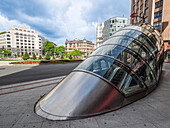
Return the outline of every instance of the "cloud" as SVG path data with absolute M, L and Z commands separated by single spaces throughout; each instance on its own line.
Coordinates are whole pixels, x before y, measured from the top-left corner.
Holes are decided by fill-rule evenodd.
M 0 14 L 0 31 L 4 31 L 9 29 L 11 26 L 18 26 L 26 28 L 30 28 L 30 26 L 24 23 L 20 23 L 19 21 L 15 20 L 10 20 L 6 17 L 1 14 L 1 11 Z
M 0 30 L 4 30 L 8 27 L 14 24 L 21 25 L 26 25 L 39 32 L 48 39 L 55 42 L 58 45 L 64 45 L 66 39 L 72 40 L 76 38 L 81 39 L 85 38 L 94 42 L 95 42 L 96 34 L 96 26 L 97 24 L 115 16 L 123 16 L 123 13 L 127 17 L 130 13 L 130 2 L 126 0 L 119 0 L 119 2 L 116 0 L 104 0 L 106 1 L 100 0 L 47 0 L 49 1 L 43 0 L 31 0 L 27 1 L 17 0 L 13 1 L 9 0 L 1 0 L 0 8 L 0 12 L 2 12 L 0 16 L 6 19 L 4 22 L 5 25 L 0 25 L 4 27 Z M 5 22 L 10 22 L 9 25 Z

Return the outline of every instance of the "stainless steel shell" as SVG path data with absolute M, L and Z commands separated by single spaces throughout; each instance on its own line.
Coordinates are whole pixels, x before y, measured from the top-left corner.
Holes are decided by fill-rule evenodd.
M 161 35 L 150 25 L 143 24 L 139 26 L 130 25 L 114 33 L 112 37 L 104 42 L 105 43 L 95 50 L 95 52 L 84 61 L 75 69 L 60 83 L 53 89 L 35 104 L 35 111 L 38 115 L 51 120 L 61 120 L 78 119 L 92 116 L 100 114 L 114 110 L 133 102 L 145 96 L 151 92 L 156 86 L 159 80 L 160 75 L 162 67 L 164 54 L 164 48 Z
M 64 80 L 58 85 L 49 93 L 44 98 L 40 100 L 36 106 L 36 113 L 41 116 L 51 120 L 58 120 L 75 119 L 87 117 L 99 114 L 110 111 L 114 109 L 119 108 L 122 104 L 124 99 L 123 95 L 118 92 L 115 88 L 106 82 L 95 76 L 84 72 L 72 72 L 72 73 L 68 75 L 66 79 Z

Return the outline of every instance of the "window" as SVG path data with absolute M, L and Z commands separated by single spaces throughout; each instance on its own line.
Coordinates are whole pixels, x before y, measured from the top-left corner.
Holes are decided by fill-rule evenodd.
M 155 9 L 159 8 L 163 6 L 163 0 L 160 1 L 155 3 Z
M 23 38 L 23 36 L 20 36 L 20 38 Z
M 148 12 L 148 8 L 146 8 L 144 14 L 146 15 Z
M 27 40 L 24 40 L 24 42 L 27 42 Z
M 159 28 L 161 27 L 161 21 L 156 22 L 154 23 L 154 27 Z
M 133 11 L 135 11 L 135 4 L 133 7 Z
M 123 23 L 125 23 L 125 20 L 123 20 Z
M 143 13 L 140 13 L 140 17 L 143 17 Z
M 148 21 L 148 17 L 147 17 L 144 19 L 146 24 Z
M 16 39 L 16 41 L 19 41 L 19 39 Z
M 136 0 L 133 0 L 133 4 L 135 4 Z
M 159 18 L 163 17 L 162 16 L 162 10 L 159 11 L 154 13 L 154 19 Z
M 149 2 L 150 1 L 146 0 L 145 3 L 145 7 L 148 6 Z
M 16 36 L 16 38 L 19 38 L 19 36 Z
M 7 42 L 7 44 L 11 44 L 11 42 Z
M 27 37 L 24 37 L 24 39 L 27 39 Z
M 143 3 L 140 7 L 140 10 L 144 9 L 143 8 Z
M 10 35 L 7 35 L 7 37 L 10 37 Z
M 136 13 L 138 14 L 139 13 L 139 9 L 137 9 Z
M 139 0 L 137 3 L 137 6 L 139 6 Z

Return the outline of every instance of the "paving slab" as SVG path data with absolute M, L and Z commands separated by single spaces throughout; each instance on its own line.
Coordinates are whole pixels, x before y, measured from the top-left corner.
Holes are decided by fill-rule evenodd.
M 51 121 L 40 117 L 34 113 L 34 105 L 39 98 L 51 90 L 57 84 L 52 84 L 48 86 L 39 87 L 34 89 L 26 90 L 8 94 L 0 95 L 0 128 L 170 128 L 170 98 L 169 100 L 170 94 L 170 63 L 165 63 L 163 69 L 161 79 L 158 87 L 151 93 L 147 96 L 135 102 L 115 111 L 107 113 L 102 115 L 84 119 L 67 121 Z M 49 82 L 42 83 L 35 83 L 27 88 L 47 84 Z M 4 86 L 6 87 L 10 87 L 22 84 L 24 83 L 17 83 L 19 84 Z M 22 89 L 21 87 L 16 89 Z M 34 82 L 34 80 L 29 83 Z

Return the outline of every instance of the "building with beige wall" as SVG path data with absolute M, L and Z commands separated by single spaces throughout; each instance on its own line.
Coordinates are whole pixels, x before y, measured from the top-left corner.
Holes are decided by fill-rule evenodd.
M 65 45 L 65 52 L 70 53 L 72 51 L 76 48 L 76 49 L 80 50 L 80 51 L 85 53 L 85 54 L 81 56 L 83 57 L 88 57 L 94 50 L 94 43 L 91 43 L 93 42 L 86 40 L 85 38 L 82 40 L 76 40 L 70 41 L 66 40 Z
M 131 0 L 131 14 L 133 13 L 137 13 L 138 15 L 139 16 L 144 17 L 144 22 L 154 26 L 154 27 L 162 33 L 163 41 L 164 39 L 165 52 L 170 51 L 170 13 L 170 0 Z M 137 17 L 135 18 L 131 18 L 131 24 L 135 23 L 139 23 L 142 22 L 142 18 Z
M 13 56 L 14 54 L 23 56 L 25 52 L 28 52 L 29 55 L 33 55 L 34 52 L 38 57 L 38 55 L 42 55 L 43 45 L 45 38 L 37 34 L 36 31 L 32 29 L 28 29 L 19 27 L 11 27 L 9 30 L 4 32 L 5 33 L 0 34 L 0 48 L 5 49 L 12 51 Z

